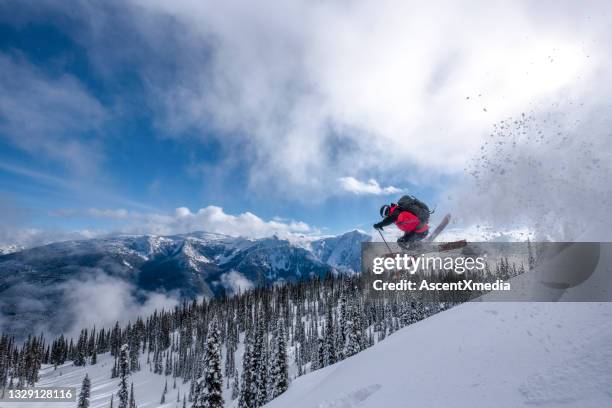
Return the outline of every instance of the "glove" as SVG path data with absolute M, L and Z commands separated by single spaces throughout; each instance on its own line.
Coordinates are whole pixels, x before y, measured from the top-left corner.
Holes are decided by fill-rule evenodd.
M 383 226 L 380 225 L 380 223 L 377 223 L 373 225 L 373 227 L 374 229 L 382 231 L 383 230 Z

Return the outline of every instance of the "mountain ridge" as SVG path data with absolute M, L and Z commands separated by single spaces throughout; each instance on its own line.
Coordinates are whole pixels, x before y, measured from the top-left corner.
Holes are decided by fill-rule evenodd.
M 340 235 L 315 239 L 307 238 L 294 242 L 276 237 L 251 239 L 201 231 L 164 236 L 152 235 L 121 235 L 109 237 L 57 242 L 0 256 L 0 308 L 3 312 L 0 328 L 13 333 L 28 332 L 33 327 L 44 323 L 46 330 L 58 332 L 65 330 L 72 319 L 68 316 L 62 324 L 55 319 L 60 310 L 72 310 L 67 303 L 73 289 L 81 284 L 96 285 L 99 280 L 110 281 L 129 288 L 130 295 L 140 304 L 155 294 L 162 294 L 174 299 L 189 299 L 199 296 L 211 297 L 235 293 L 250 287 L 275 284 L 318 276 L 322 277 L 329 273 L 359 273 L 360 243 L 372 239 L 368 234 L 355 230 Z

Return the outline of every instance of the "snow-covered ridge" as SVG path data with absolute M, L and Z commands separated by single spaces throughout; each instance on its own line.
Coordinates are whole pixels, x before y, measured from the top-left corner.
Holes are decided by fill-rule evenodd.
M 18 252 L 25 249 L 26 248 L 18 245 L 2 245 L 4 246 L 0 246 L 0 256 L 16 252 Z

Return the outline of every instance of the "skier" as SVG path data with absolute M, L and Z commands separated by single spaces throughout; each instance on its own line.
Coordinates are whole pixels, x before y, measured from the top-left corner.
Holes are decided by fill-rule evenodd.
M 380 208 L 380 214 L 383 220 L 373 225 L 375 229 L 380 230 L 393 223 L 404 233 L 397 241 L 402 247 L 415 247 L 417 242 L 425 238 L 429 232 L 429 228 L 428 223 L 430 214 L 433 213 L 424 203 L 412 196 L 406 195 L 400 198 L 397 203 L 393 203 L 384 205 Z

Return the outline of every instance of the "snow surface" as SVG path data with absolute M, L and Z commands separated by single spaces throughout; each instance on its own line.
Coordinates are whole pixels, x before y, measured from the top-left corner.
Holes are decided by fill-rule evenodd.
M 346 360 L 296 379 L 287 392 L 268 404 L 268 408 L 290 407 L 294 408 L 407 407 L 497 407 L 520 407 L 525 406 L 599 408 L 612 406 L 612 303 L 484 303 L 478 302 L 464 304 L 402 329 L 376 345 Z

